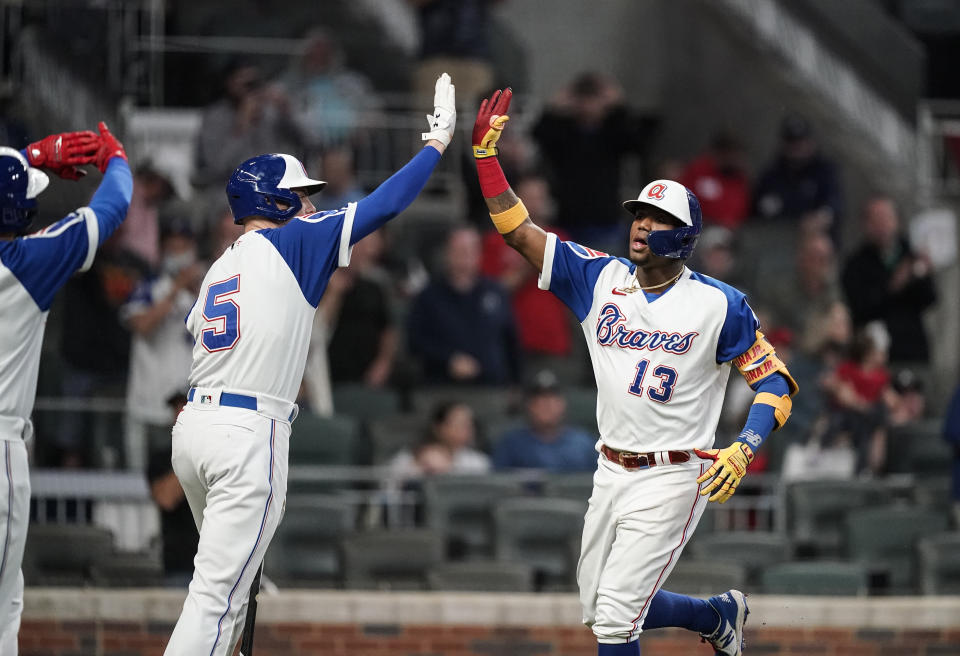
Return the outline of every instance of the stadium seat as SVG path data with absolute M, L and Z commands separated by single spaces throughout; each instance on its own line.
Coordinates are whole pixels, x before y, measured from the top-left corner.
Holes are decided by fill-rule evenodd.
M 771 565 L 790 560 L 793 556 L 792 545 L 788 537 L 777 534 L 755 531 L 726 532 L 708 533 L 688 545 L 687 552 L 698 559 L 707 560 L 711 559 L 722 560 L 728 557 L 742 563 L 747 568 L 748 584 L 759 585 L 762 571 Z
M 508 592 L 532 592 L 534 588 L 534 569 L 527 564 L 496 561 L 466 561 L 445 563 L 434 566 L 428 572 L 427 577 L 430 589 L 435 590 L 458 591 Z
M 597 389 L 593 387 L 576 387 L 563 390 L 567 403 L 566 420 L 568 424 L 582 428 L 592 435 L 596 435 L 598 431 L 596 412 L 597 398 Z
M 772 565 L 764 570 L 762 576 L 763 591 L 768 594 L 865 596 L 868 591 L 869 578 L 867 569 L 859 563 L 824 561 L 804 561 L 783 563 Z
M 493 552 L 493 509 L 496 503 L 506 498 L 521 496 L 524 492 L 523 486 L 514 476 L 493 474 L 478 476 L 458 476 L 450 475 L 430 477 L 423 481 L 424 506 L 427 526 L 444 536 L 449 554 L 454 557 L 473 558 L 479 556 L 490 557 Z
M 164 582 L 163 565 L 157 553 L 115 553 L 106 558 L 100 559 L 91 567 L 91 580 L 94 585 L 102 587 L 161 587 Z
M 955 532 L 928 536 L 918 541 L 918 550 L 921 593 L 928 595 L 960 595 L 960 532 Z
M 887 441 L 888 449 L 887 463 L 891 471 L 913 474 L 919 476 L 949 476 L 949 464 L 952 456 L 950 447 L 942 437 L 942 425 L 940 420 L 924 420 L 892 428 Z
M 114 550 L 114 539 L 111 531 L 97 526 L 70 524 L 30 524 L 28 531 L 24 555 L 25 564 L 24 569 L 31 573 L 31 579 L 27 581 L 27 585 L 83 586 L 91 581 L 94 568 L 112 557 Z
M 948 476 L 941 476 L 925 475 L 917 477 L 913 492 L 913 500 L 917 505 L 925 508 L 948 511 L 953 503 L 951 495 L 952 479 Z
M 369 422 L 368 429 L 371 443 L 372 465 L 382 465 L 388 463 L 393 456 L 405 447 L 412 447 L 423 439 L 427 429 L 428 419 L 420 415 L 392 415 L 387 417 L 382 417 Z
M 464 402 L 472 408 L 478 421 L 483 421 L 486 417 L 514 415 L 519 407 L 519 395 L 517 391 L 508 387 L 458 386 L 443 386 L 441 387 L 426 387 L 414 390 L 411 397 L 414 413 L 429 417 L 438 404 L 450 402 Z
M 339 384 L 334 386 L 332 393 L 333 397 L 333 406 L 337 414 L 351 417 L 361 422 L 368 422 L 399 413 L 400 407 L 399 398 L 394 390 L 386 388 L 373 388 L 360 384 Z
M 284 517 L 266 554 L 265 573 L 279 584 L 288 586 L 337 587 L 341 582 L 341 563 L 339 547 L 339 539 L 355 530 L 356 508 L 335 495 L 288 495 Z
M 714 560 L 700 560 L 682 555 L 662 587 L 668 591 L 684 594 L 700 596 L 707 596 L 717 594 L 722 591 L 734 588 L 742 589 L 747 583 L 747 569 L 741 564 Z
M 915 560 L 917 541 L 921 538 L 946 531 L 948 523 L 946 513 L 914 507 L 896 505 L 852 511 L 845 517 L 845 551 L 848 558 L 865 566 L 874 574 L 886 577 L 886 582 L 874 585 L 889 592 L 902 593 L 914 593 L 917 585 Z
M 571 555 L 570 541 L 578 539 L 582 531 L 585 509 L 582 501 L 560 498 L 540 497 L 506 499 L 497 503 L 494 512 L 495 538 L 495 553 L 497 560 L 526 563 L 536 570 L 543 587 L 572 586 L 575 579 L 575 563 Z
M 592 493 L 594 472 L 585 472 L 548 474 L 543 483 L 543 495 L 550 497 L 556 497 L 577 500 L 587 503 Z
M 443 536 L 437 532 L 429 529 L 402 529 L 398 530 L 379 530 L 354 534 L 341 539 L 340 544 L 345 586 L 351 589 L 373 589 L 418 590 L 427 589 L 427 571 L 443 561 Z
M 292 425 L 292 434 L 290 440 L 290 463 L 300 465 L 347 465 L 356 464 L 361 449 L 358 421 L 352 417 L 336 415 L 331 417 L 322 417 L 307 411 L 302 411 Z
M 792 483 L 787 489 L 788 521 L 788 532 L 800 553 L 809 552 L 821 557 L 825 555 L 836 556 L 840 553 L 843 540 L 842 520 L 850 510 L 886 504 L 892 501 L 894 494 L 891 489 L 876 481 L 848 480 L 817 480 Z

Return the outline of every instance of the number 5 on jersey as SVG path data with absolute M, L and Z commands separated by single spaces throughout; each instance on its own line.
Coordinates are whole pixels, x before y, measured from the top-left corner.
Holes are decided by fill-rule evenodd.
M 677 371 L 671 367 L 664 365 L 658 365 L 652 370 L 652 374 L 660 378 L 659 387 L 650 386 L 647 390 L 647 396 L 652 400 L 661 403 L 669 402 L 672 396 L 677 377 Z M 644 393 L 643 381 L 649 364 L 649 360 L 642 360 L 637 363 L 637 373 L 634 380 L 628 390 L 630 394 L 642 397 Z
M 201 343 L 208 352 L 214 352 L 232 349 L 237 343 L 240 337 L 239 328 L 239 307 L 236 302 L 229 297 L 239 291 L 239 274 L 226 280 L 212 283 L 207 288 L 202 312 L 204 320 L 213 326 L 202 329 Z

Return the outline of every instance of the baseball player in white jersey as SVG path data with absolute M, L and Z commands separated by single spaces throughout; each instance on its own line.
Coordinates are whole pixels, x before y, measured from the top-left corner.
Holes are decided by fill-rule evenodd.
M 173 428 L 172 462 L 201 533 L 194 573 L 184 607 L 165 652 L 169 656 L 231 656 L 242 631 L 249 589 L 283 513 L 287 479 L 288 438 L 298 410 L 295 401 L 304 370 L 314 313 L 334 269 L 349 264 L 352 245 L 404 210 L 422 189 L 452 137 L 455 120 L 454 87 L 445 73 L 436 82 L 435 111 L 427 117 L 430 131 L 421 136 L 428 143 L 411 161 L 368 196 L 339 210 L 316 212 L 308 197 L 322 189 L 325 183 L 308 177 L 301 162 L 286 154 L 259 155 L 241 164 L 227 184 L 227 196 L 236 221 L 245 231 L 210 268 L 185 323 L 196 341 L 189 381 L 188 403 Z
M 132 192 L 132 179 L 122 146 L 101 122 L 99 136 L 90 131 L 55 134 L 28 146 L 23 152 L 0 146 L 0 328 L 0 342 L 5 346 L 0 358 L 0 543 L 0 655 L 16 656 L 23 595 L 23 578 L 20 570 L 29 520 L 30 492 L 26 440 L 32 436 L 31 416 L 36 393 L 41 347 L 46 319 L 55 294 L 75 272 L 90 269 L 98 246 L 115 231 L 126 215 Z M 37 208 L 37 196 L 48 186 L 49 178 L 38 167 L 46 168 L 64 178 L 75 180 L 86 173 L 78 166 L 94 163 L 105 175 L 89 204 L 39 232 L 26 234 Z
M 576 314 L 587 340 L 598 391 L 598 467 L 586 516 L 577 575 L 584 621 L 596 634 L 599 656 L 640 654 L 638 637 L 642 630 L 671 626 L 695 630 L 721 655 L 740 656 L 743 646 L 743 628 L 748 612 L 745 596 L 735 589 L 704 601 L 661 589 L 697 524 L 708 500 L 724 502 L 733 494 L 762 440 L 788 418 L 796 385 L 762 333 L 744 295 L 728 285 L 685 268 L 684 262 L 695 246 L 702 225 L 698 199 L 681 184 L 668 180 L 653 181 L 623 207 L 632 215 L 628 259 L 613 257 L 571 242 L 563 242 L 535 225 L 506 181 L 496 157 L 496 142 L 505 124 L 512 92 L 508 89 L 482 102 L 472 136 L 481 187 L 494 223 L 507 242 L 540 271 L 539 286 L 554 293 Z M 712 448 L 731 363 L 737 366 L 757 393 L 743 431 L 733 445 L 723 449 Z

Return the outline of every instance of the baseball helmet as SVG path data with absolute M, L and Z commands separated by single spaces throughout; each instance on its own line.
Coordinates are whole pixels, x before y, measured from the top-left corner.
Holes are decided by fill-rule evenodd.
M 16 149 L 8 147 L 0 147 L 0 232 L 21 234 L 26 231 L 37 211 L 36 197 L 46 188 L 49 182 L 48 176 L 40 170 L 30 167 L 25 157 Z
M 634 217 L 643 207 L 651 207 L 667 213 L 681 222 L 684 226 L 670 230 L 652 230 L 647 237 L 647 243 L 651 251 L 658 256 L 681 259 L 686 259 L 691 255 L 702 231 L 702 218 L 700 205 L 695 195 L 683 185 L 672 180 L 660 179 L 649 183 L 641 192 L 637 199 L 623 202 L 623 207 Z
M 295 217 L 302 210 L 302 203 L 295 190 L 302 190 L 311 195 L 318 192 L 326 186 L 326 182 L 312 179 L 307 176 L 303 164 L 293 156 L 286 154 L 264 154 L 246 160 L 235 170 L 226 186 L 228 201 L 236 224 L 241 224 L 243 219 L 254 216 L 260 216 L 279 223 Z M 285 203 L 288 207 L 284 209 L 278 205 L 278 201 Z

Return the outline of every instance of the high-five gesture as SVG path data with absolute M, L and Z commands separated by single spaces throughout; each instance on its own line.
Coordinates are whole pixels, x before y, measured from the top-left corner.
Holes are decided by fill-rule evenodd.
M 472 140 L 473 150 L 475 158 L 480 159 L 497 155 L 496 144 L 509 117 L 507 114 L 512 96 L 512 89 L 508 87 L 505 91 L 497 90 L 490 98 L 482 100 L 473 131 Z
M 126 161 L 127 157 L 123 146 L 109 130 L 105 123 L 101 121 L 97 124 L 100 134 L 100 146 L 96 153 L 95 163 L 99 170 L 105 173 L 108 164 L 111 159 L 115 157 L 120 157 Z
M 438 141 L 446 147 L 449 145 L 454 133 L 456 117 L 455 88 L 448 73 L 442 73 L 436 82 L 434 102 L 435 108 L 433 113 L 426 116 L 430 132 L 422 133 L 423 141 L 434 140 Z
M 100 138 L 90 130 L 52 134 L 39 141 L 29 144 L 26 149 L 27 158 L 30 166 L 46 168 L 64 179 L 77 180 L 87 174 L 78 166 L 93 163 L 100 144 Z

